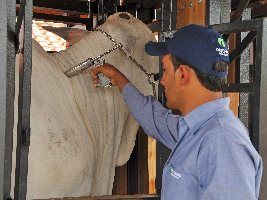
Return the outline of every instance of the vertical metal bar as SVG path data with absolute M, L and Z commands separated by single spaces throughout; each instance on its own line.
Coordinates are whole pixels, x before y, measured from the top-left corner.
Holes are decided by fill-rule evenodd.
M 207 2 L 207 14 L 208 18 L 207 21 L 208 25 L 219 24 L 220 22 L 220 17 L 221 11 L 220 0 L 210 0 L 208 1 Z
M 0 0 L 0 66 L 0 198 L 4 199 L 10 196 L 11 179 L 12 159 L 13 134 L 14 116 L 14 101 L 15 79 L 15 42 L 14 38 L 15 28 L 15 16 L 16 18 L 15 7 L 16 3 L 15 0 Z
M 161 19 L 161 31 L 170 31 L 175 29 L 176 27 L 176 23 L 177 5 L 177 1 L 175 0 L 163 0 L 162 5 L 162 7 L 161 12 L 162 10 Z
M 225 1 L 215 0 L 211 0 L 207 1 L 207 21 L 208 25 L 218 24 L 222 23 L 226 23 L 230 21 L 231 2 L 230 0 Z
M 177 2 L 176 0 L 172 0 L 170 3 L 170 9 L 171 7 L 170 11 L 170 15 L 169 19 L 170 17 L 170 22 L 171 22 L 169 26 L 169 30 L 171 31 L 176 29 L 177 19 L 176 20 L 177 14 Z
M 231 0 L 223 0 L 225 1 L 220 1 L 220 12 L 221 10 L 220 17 L 220 23 L 226 23 L 230 22 L 231 6 Z
M 260 81 L 256 81 L 259 87 L 259 89 L 256 94 L 259 101 L 254 104 L 256 112 L 259 112 L 255 120 L 258 120 L 259 125 L 254 127 L 254 122 L 253 127 L 258 135 L 255 135 L 257 141 L 259 141 L 258 145 L 260 154 L 262 156 L 265 170 L 263 170 L 263 174 L 262 178 L 261 185 L 260 199 L 267 199 L 267 169 L 266 171 L 267 163 L 267 125 L 266 121 L 267 117 L 267 63 L 267 18 L 263 18 L 262 26 L 260 31 L 258 31 L 256 45 L 255 67 L 256 69 L 261 67 Z M 253 113 L 253 120 L 256 114 L 257 113 Z M 258 103 L 258 105 L 255 104 Z M 255 72 L 258 73 L 260 72 Z
M 98 3 L 98 16 L 97 14 L 98 18 L 98 24 L 100 24 L 104 23 L 104 22 L 106 19 L 104 15 L 104 0 L 99 0 Z
M 98 14 L 102 16 L 103 18 L 104 10 L 104 0 L 99 0 L 98 5 Z
M 19 89 L 18 112 L 18 124 L 17 141 L 16 162 L 15 181 L 14 200 L 22 200 L 26 199 L 27 187 L 28 161 L 29 144 L 30 134 L 30 114 L 31 92 L 31 84 L 32 62 L 32 0 L 27 0 L 25 7 L 24 23 L 22 37 L 24 41 L 21 41 L 22 45 L 22 51 L 20 59 L 19 74 Z
M 86 30 L 92 30 L 94 27 L 94 21 L 92 13 L 92 1 L 90 0 L 88 0 L 87 5 L 88 3 L 88 17 L 86 25 Z M 98 19 L 96 19 L 95 22 L 95 27 L 96 27 L 98 23 Z
M 264 75 L 264 71 L 262 71 L 262 68 L 266 68 L 266 66 L 262 66 L 262 56 L 264 56 L 263 51 L 263 42 L 262 28 L 264 27 L 259 27 L 259 30 L 257 31 L 256 42 L 255 60 L 254 77 L 254 83 L 256 87 L 253 97 L 253 110 L 252 117 L 253 115 L 252 122 L 252 133 L 250 133 L 251 142 L 252 142 L 257 151 L 259 151 L 259 122 L 260 118 L 259 117 L 260 109 L 264 109 L 265 108 L 260 106 L 260 99 L 262 94 L 263 96 L 266 91 L 261 91 L 261 84 L 262 80 L 264 82 L 262 79 L 261 73 L 263 72 Z
M 244 49 L 241 55 L 240 60 L 240 70 L 239 77 L 240 83 L 247 83 L 249 82 L 249 78 L 250 56 L 250 46 L 249 46 L 245 49 Z M 240 93 L 240 98 L 239 117 L 240 119 L 243 123 L 248 129 L 249 131 L 249 123 L 248 119 L 249 113 L 249 94 L 247 93 Z M 251 9 L 245 9 L 242 16 L 242 20 L 250 20 L 251 18 Z M 243 39 L 247 36 L 249 32 L 241 32 L 241 39 L 243 42 Z

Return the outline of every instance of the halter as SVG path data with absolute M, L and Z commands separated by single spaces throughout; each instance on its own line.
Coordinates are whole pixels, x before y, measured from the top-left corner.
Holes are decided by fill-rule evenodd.
M 89 58 L 83 62 L 72 68 L 66 71 L 65 74 L 69 77 L 75 76 L 76 75 L 82 71 L 88 68 L 97 64 L 98 63 L 100 63 L 99 59 L 112 52 L 118 49 L 126 55 L 126 57 L 130 59 L 142 72 L 144 72 L 147 77 L 148 83 L 152 86 L 153 94 L 153 95 L 156 99 L 156 93 L 155 82 L 156 84 L 155 77 L 155 73 L 150 73 L 135 59 L 130 55 L 129 55 L 122 49 L 123 45 L 121 43 L 117 43 L 112 37 L 111 35 L 110 35 L 105 31 L 101 29 L 94 29 L 93 32 L 100 32 L 108 38 L 114 45 L 114 47 L 103 53 L 93 58 Z

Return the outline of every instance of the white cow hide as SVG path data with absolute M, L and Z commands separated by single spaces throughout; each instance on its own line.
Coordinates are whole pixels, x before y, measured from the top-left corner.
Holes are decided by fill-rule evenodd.
M 68 69 L 89 58 L 97 56 L 112 48 L 113 44 L 106 36 L 99 32 L 92 32 L 70 48 L 59 53 L 48 54 L 33 40 L 33 49 L 31 115 L 31 142 L 29 154 L 29 160 L 27 194 L 27 199 L 61 197 L 90 196 L 111 195 L 116 167 L 122 165 L 128 160 L 132 151 L 138 126 L 129 112 L 117 87 L 107 88 L 94 88 L 89 69 L 74 77 L 69 78 L 63 73 Z M 106 31 L 119 43 L 123 43 L 123 49 L 145 67 L 148 72 L 157 72 L 158 58 L 147 56 L 144 51 L 144 44 L 154 38 L 150 30 L 139 20 L 130 15 L 128 20 L 126 15 L 118 13 L 110 17 L 100 28 Z M 145 94 L 152 94 L 152 87 L 148 84 L 146 75 L 118 49 L 104 57 L 107 62 L 112 64 L 124 73 L 133 84 Z M 14 117 L 17 118 L 17 112 Z

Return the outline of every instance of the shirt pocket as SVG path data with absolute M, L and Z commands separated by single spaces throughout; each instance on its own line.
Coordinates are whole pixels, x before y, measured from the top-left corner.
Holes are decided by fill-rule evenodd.
M 163 176 L 162 189 L 163 187 L 162 195 L 163 199 L 174 199 L 189 200 L 193 200 L 197 199 L 198 189 L 198 181 L 192 176 L 183 171 L 184 170 L 174 168 L 172 165 L 166 165 L 164 169 Z

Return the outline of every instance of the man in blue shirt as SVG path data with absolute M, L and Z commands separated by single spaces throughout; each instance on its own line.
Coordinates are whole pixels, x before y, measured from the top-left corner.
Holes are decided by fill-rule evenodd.
M 229 108 L 229 98 L 223 98 L 222 89 L 226 85 L 229 58 L 227 46 L 220 34 L 206 27 L 195 25 L 190 25 L 178 30 L 173 37 L 165 42 L 149 42 L 144 49 L 150 56 L 162 56 L 163 76 L 161 80 L 167 100 L 167 110 L 155 98 L 141 94 L 129 81 L 124 75 L 110 64 L 106 64 L 92 70 L 94 82 L 98 83 L 97 73 L 103 73 L 111 79 L 112 84 L 118 86 L 124 97 L 125 101 L 134 117 L 147 134 L 166 145 L 172 152 L 164 167 L 163 174 L 161 199 L 166 200 L 253 200 L 259 198 L 260 183 L 262 174 L 262 160 L 250 141 L 247 130 Z M 182 115 L 174 115 L 171 110 L 179 110 Z

